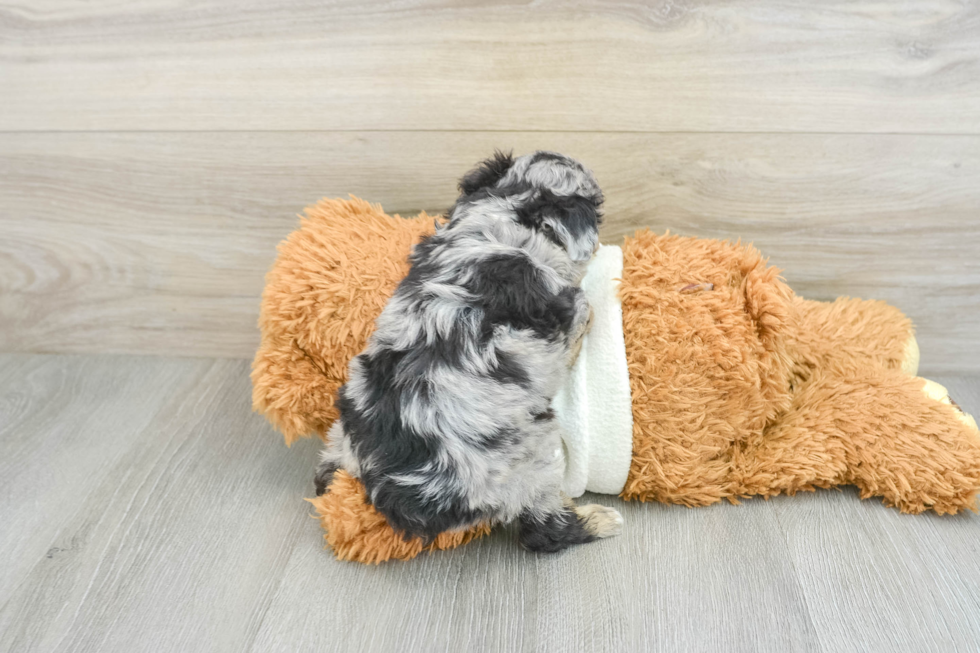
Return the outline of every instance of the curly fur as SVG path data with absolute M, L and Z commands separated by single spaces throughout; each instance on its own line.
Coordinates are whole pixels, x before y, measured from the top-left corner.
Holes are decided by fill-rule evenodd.
M 597 245 L 602 194 L 593 175 L 575 160 L 548 151 L 517 158 L 498 153 L 461 179 L 461 195 L 443 225 L 413 248 L 409 270 L 378 318 L 365 350 L 351 361 L 347 382 L 339 391 L 340 420 L 333 425 L 317 476 L 317 489 L 321 494 L 338 468 L 361 480 L 373 505 L 400 533 L 429 540 L 445 531 L 464 529 L 479 523 L 505 523 L 521 518 L 521 542 L 530 549 L 551 551 L 613 533 L 622 521 L 615 517 L 586 519 L 561 498 L 559 489 L 564 469 L 560 429 L 550 406 L 589 323 L 591 310 L 578 284 Z
M 942 389 L 915 376 L 919 357 L 909 319 L 885 303 L 842 298 L 828 304 L 795 297 L 754 248 L 716 241 L 639 232 L 624 240 L 620 292 L 633 406 L 633 462 L 622 498 L 699 505 L 756 495 L 767 496 L 850 483 L 859 486 L 862 496 L 878 496 L 906 513 L 973 511 L 980 482 L 980 437 L 974 420 L 957 408 Z M 346 379 L 350 359 L 365 348 L 376 318 L 409 268 L 407 259 L 413 243 L 434 230 L 432 215 L 406 219 L 384 215 L 381 207 L 353 198 L 324 200 L 309 208 L 300 228 L 283 242 L 262 297 L 262 342 L 253 365 L 253 403 L 290 441 L 305 435 L 324 435 L 336 416 L 333 396 Z M 340 558 L 370 562 L 414 557 L 419 551 L 450 548 L 486 532 L 486 524 L 432 539 L 403 540 L 367 502 L 362 481 L 337 472 L 328 491 L 313 501 L 332 548 Z M 616 528 L 614 516 L 586 506 L 575 511 L 598 528 Z M 518 529 L 527 545 L 549 549 L 549 532 Z M 566 514 L 550 519 L 553 528 L 572 523 Z

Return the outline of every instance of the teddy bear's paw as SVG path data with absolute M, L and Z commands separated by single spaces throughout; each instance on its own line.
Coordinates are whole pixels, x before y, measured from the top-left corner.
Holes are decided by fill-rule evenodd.
M 596 504 L 591 504 L 583 506 L 576 506 L 575 511 L 587 532 L 598 538 L 607 538 L 621 534 L 623 526 L 623 519 L 619 512 L 612 508 Z
M 928 397 L 954 408 L 959 419 L 965 424 L 975 430 L 979 430 L 976 422 L 973 416 L 967 413 L 954 401 L 949 396 L 948 390 L 940 384 L 927 379 L 922 379 L 925 383 L 923 390 Z

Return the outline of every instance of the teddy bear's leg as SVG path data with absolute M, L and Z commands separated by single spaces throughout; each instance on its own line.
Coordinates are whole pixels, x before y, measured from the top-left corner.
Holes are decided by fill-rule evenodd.
M 815 368 L 859 368 L 871 363 L 878 367 L 901 370 L 913 376 L 918 372 L 919 351 L 911 321 L 901 311 L 885 302 L 844 298 L 829 302 L 806 300 L 798 297 L 793 299 L 801 320 L 797 344 L 803 359 Z
M 904 512 L 918 513 L 931 508 L 939 513 L 955 513 L 963 509 L 976 510 L 975 501 L 980 485 L 980 435 L 972 418 L 949 402 L 945 389 L 924 379 L 897 371 L 883 374 L 870 383 L 876 383 L 875 400 L 880 403 L 873 410 L 881 422 L 881 435 L 877 438 L 855 438 L 850 465 L 850 478 L 862 490 L 862 497 L 882 495 L 888 504 L 897 506 Z M 883 408 L 891 414 L 884 414 Z
M 929 397 L 946 405 L 950 405 L 955 409 L 957 417 L 965 424 L 974 430 L 980 430 L 974 417 L 962 410 L 962 408 L 952 400 L 946 388 L 940 384 L 928 379 L 921 379 L 924 383 L 923 392 Z
M 964 509 L 974 509 L 975 496 L 980 487 L 980 433 L 953 406 L 929 396 L 925 380 L 905 374 L 900 370 L 880 370 L 860 375 L 846 373 L 832 374 L 820 369 L 797 394 L 792 408 L 762 435 L 737 452 L 736 492 L 741 495 L 768 495 L 840 484 L 856 484 L 864 498 L 881 495 L 887 504 L 896 506 L 904 512 L 917 513 L 929 509 L 942 513 L 954 513 Z
M 848 456 L 841 435 L 833 426 L 832 414 L 836 408 L 828 398 L 828 385 L 821 372 L 817 372 L 794 394 L 792 406 L 772 424 L 734 448 L 732 457 L 733 495 L 744 497 L 760 495 L 766 497 L 779 494 L 794 494 L 798 491 L 832 486 L 843 482 L 848 468 Z

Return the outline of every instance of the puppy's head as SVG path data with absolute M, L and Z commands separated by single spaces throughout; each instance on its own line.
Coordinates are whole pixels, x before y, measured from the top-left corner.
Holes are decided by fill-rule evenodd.
M 540 233 L 566 252 L 571 260 L 581 264 L 589 261 L 598 244 L 598 227 L 601 222 L 603 195 L 593 174 L 575 159 L 553 152 L 540 151 L 517 158 L 499 151 L 461 179 L 459 186 L 462 195 L 460 202 L 472 202 L 484 198 L 508 198 L 520 224 Z

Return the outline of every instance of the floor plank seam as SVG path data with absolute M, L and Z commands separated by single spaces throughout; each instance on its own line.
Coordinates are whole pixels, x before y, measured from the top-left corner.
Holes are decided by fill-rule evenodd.
M 794 574 L 795 583 L 797 588 L 806 608 L 807 619 L 813 633 L 817 645 L 822 653 L 828 653 L 825 647 L 815 623 L 812 609 L 809 598 L 803 584 L 801 576 L 797 567 L 795 557 L 789 543 L 788 534 L 784 526 L 777 510 L 775 510 L 769 500 L 765 500 L 767 509 L 771 512 L 779 530 L 783 542 L 785 546 L 786 556 Z
M 279 594 L 286 576 L 286 571 L 297 550 L 297 548 L 304 539 L 300 536 L 303 531 L 304 518 L 312 518 L 314 514 L 302 513 L 300 517 L 296 522 L 289 536 L 289 551 L 283 562 L 279 576 L 273 587 L 269 588 L 267 599 L 255 626 L 249 634 L 241 649 L 243 653 L 253 653 L 257 639 L 262 630 L 271 608 Z

